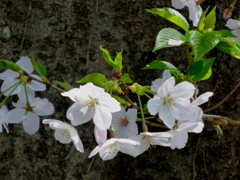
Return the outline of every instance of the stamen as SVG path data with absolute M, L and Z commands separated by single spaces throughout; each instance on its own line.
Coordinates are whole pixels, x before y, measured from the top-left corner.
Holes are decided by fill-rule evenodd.
M 97 105 L 100 105 L 98 99 L 97 98 L 93 98 L 90 96 L 89 95 L 89 100 L 85 101 L 86 107 L 87 108 L 92 112 L 90 113 L 95 113 L 95 109 Z
M 66 137 L 66 139 L 70 139 L 70 137 L 71 139 L 70 134 L 68 130 L 59 130 L 59 134 L 61 134 L 61 135 Z
M 111 153 L 116 152 L 116 154 L 119 150 L 116 145 L 116 143 L 115 143 L 111 145 L 109 149 L 109 153 Z
M 126 126 L 127 126 L 129 122 L 128 119 L 124 118 L 125 119 L 121 119 L 118 123 L 119 126 L 117 127 Z

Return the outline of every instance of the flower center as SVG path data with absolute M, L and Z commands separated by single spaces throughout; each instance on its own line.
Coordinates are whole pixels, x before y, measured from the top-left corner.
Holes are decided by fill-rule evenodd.
M 69 139 L 70 138 L 70 134 L 68 130 L 59 130 L 59 132 L 58 130 L 59 134 L 63 136 L 67 139 Z
M 174 97 L 168 96 L 164 98 L 164 103 L 170 107 L 177 105 L 176 104 L 176 100 L 175 99 L 177 98 Z
M 155 148 L 156 146 L 153 140 L 152 141 L 152 137 L 147 135 L 144 135 L 143 137 L 146 141 L 146 147 L 150 147 L 151 149 L 151 147 Z
M 113 143 L 109 148 L 109 153 L 115 153 L 113 152 L 117 153 L 119 150 L 116 145 L 116 143 Z
M 88 99 L 85 103 L 88 108 L 89 110 L 90 108 L 90 111 L 94 113 L 95 111 L 96 106 L 99 105 L 100 105 L 98 99 L 96 98 L 92 98 L 94 97 L 89 96 L 89 101 Z
M 128 119 L 124 118 L 125 119 L 121 119 L 118 124 L 119 124 L 119 127 L 123 126 L 127 126 L 129 122 Z

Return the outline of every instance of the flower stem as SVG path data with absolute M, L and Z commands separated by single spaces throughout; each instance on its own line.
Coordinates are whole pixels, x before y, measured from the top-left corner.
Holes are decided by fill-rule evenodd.
M 139 95 L 137 94 L 138 99 L 141 113 L 142 117 L 142 127 L 144 132 L 148 132 L 148 129 L 146 124 L 143 110 L 141 100 Z

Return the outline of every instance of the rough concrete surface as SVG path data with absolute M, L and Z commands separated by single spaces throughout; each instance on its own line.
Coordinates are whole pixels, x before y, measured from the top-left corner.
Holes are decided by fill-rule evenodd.
M 47 68 L 47 77 L 51 80 L 60 80 L 64 78 L 77 87 L 78 85 L 75 81 L 79 80 L 88 73 L 103 73 L 110 79 L 113 75 L 113 70 L 104 62 L 99 49 L 100 45 L 109 50 L 112 56 L 117 51 L 123 50 L 123 71 L 130 74 L 131 78 L 142 85 L 148 85 L 151 81 L 160 76 L 161 71 L 144 71 L 140 69 L 153 60 L 164 60 L 172 63 L 186 73 L 187 63 L 183 48 L 166 48 L 153 53 L 152 50 L 156 36 L 159 30 L 165 27 L 179 28 L 165 20 L 144 10 L 156 7 L 171 7 L 171 0 L 4 0 L 0 0 L 0 28 L 10 27 L 10 38 L 1 38 L 0 47 L 0 58 L 16 62 L 22 55 L 32 54 L 36 60 Z M 9 125 L 10 133 L 0 133 L 0 180 L 109 180 L 146 180 L 150 179 L 159 180 L 187 180 L 195 178 L 197 180 L 214 179 L 218 180 L 231 179 L 240 179 L 240 146 L 239 137 L 240 129 L 236 127 L 221 127 L 224 133 L 222 137 L 217 136 L 215 129 L 207 124 L 202 134 L 189 134 L 189 141 L 184 149 L 178 150 L 162 147 L 153 148 L 136 158 L 120 153 L 112 161 L 102 161 L 98 155 L 93 159 L 89 159 L 88 155 L 96 145 L 93 135 L 93 124 L 90 122 L 78 127 L 79 134 L 84 144 L 85 153 L 79 153 L 74 147 L 72 143 L 64 145 L 54 139 L 52 130 L 46 125 L 42 125 L 39 131 L 34 135 L 29 135 L 24 132 L 22 125 Z M 213 74 L 211 78 L 199 84 L 200 93 L 208 91 L 215 91 L 209 103 L 204 104 L 203 109 L 213 106 L 227 95 L 240 80 L 239 75 L 240 61 L 215 49 L 206 56 L 211 57 L 217 57 L 213 67 Z M 47 97 L 55 106 L 55 114 L 47 117 L 66 120 L 65 113 L 72 103 L 68 98 L 61 97 L 55 90 L 50 89 L 45 93 L 36 93 L 41 97 Z M 239 120 L 240 112 L 240 90 L 237 90 L 225 103 L 210 113 L 226 116 L 235 120 Z M 216 29 L 223 29 L 226 22 L 222 17 L 223 10 L 227 8 L 232 1 L 228 0 L 213 0 L 204 2 L 202 6 L 204 10 L 209 4 L 212 9 L 216 3 L 218 12 Z M 238 10 L 240 7 L 238 3 L 233 12 L 233 18 L 237 19 L 240 15 Z M 187 17 L 188 13 L 187 8 L 180 11 Z M 12 98 L 13 102 L 17 100 L 16 96 Z M 9 102 L 8 109 L 13 108 Z M 159 129 L 150 128 L 153 132 Z

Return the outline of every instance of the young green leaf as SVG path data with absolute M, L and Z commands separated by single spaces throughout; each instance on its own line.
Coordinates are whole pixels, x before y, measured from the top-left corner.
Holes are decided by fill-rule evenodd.
M 208 32 L 203 34 L 198 31 L 192 30 L 193 31 L 189 31 L 186 36 L 189 38 L 190 45 L 192 46 L 194 54 L 194 61 L 197 61 L 201 59 L 204 54 L 208 52 L 212 49 L 220 42 L 220 38 L 219 36 L 214 34 L 215 33 Z
M 153 61 L 149 64 L 144 67 L 143 69 L 142 67 L 142 70 L 151 69 L 155 69 L 170 70 L 179 71 L 175 66 L 170 63 L 166 61 L 161 61 L 155 60 Z
M 216 47 L 220 50 L 230 55 L 235 58 L 240 59 L 240 46 L 239 44 L 231 45 L 228 43 L 224 42 L 220 42 Z
M 204 29 L 213 29 L 215 28 L 216 18 L 216 11 L 215 13 L 216 9 L 216 6 L 215 6 L 206 17 L 203 21 L 204 25 Z
M 114 60 L 115 66 L 113 66 L 114 71 L 117 72 L 121 72 L 122 68 L 122 52 L 117 52 L 116 56 Z
M 132 79 L 131 81 L 129 74 L 127 73 L 128 74 L 124 74 L 121 78 L 121 80 L 125 82 L 126 83 L 132 83 Z
M 16 72 L 19 71 L 23 70 L 22 69 L 19 65 L 15 64 L 15 63 L 8 60 L 0 59 L 0 67 L 5 68 L 3 69 L 8 69 Z
M 180 40 L 184 42 L 186 41 L 186 39 L 184 35 L 183 35 L 178 31 L 172 28 L 162 28 L 164 29 L 160 30 L 157 36 L 154 48 L 153 47 L 153 52 L 162 48 L 169 47 L 173 47 L 173 46 L 168 44 L 168 41 L 171 40 Z
M 102 74 L 98 73 L 91 73 L 93 74 L 89 74 L 85 76 L 85 77 L 78 81 L 76 82 L 79 83 L 87 83 L 92 82 L 94 84 L 99 86 L 103 88 L 108 82 L 107 78 Z
M 232 37 L 236 38 L 238 37 L 234 35 L 231 31 L 225 30 L 218 30 L 214 31 L 211 32 L 213 32 L 217 35 L 219 35 L 227 37 Z
M 165 7 L 163 8 L 159 8 L 147 9 L 145 10 L 154 14 L 156 14 L 166 19 L 180 27 L 186 31 L 188 31 L 189 27 L 189 25 L 187 21 L 184 16 L 183 16 L 177 11 L 171 8 Z
M 63 82 L 59 81 L 53 80 L 53 82 L 61 87 L 67 91 L 71 90 L 72 89 L 74 88 L 69 84 L 67 80 L 63 79 Z
M 122 92 L 121 89 L 118 84 L 118 80 L 113 80 L 115 81 L 110 81 L 105 84 L 103 88 L 104 88 L 105 92 L 112 92 L 112 91 L 120 93 Z
M 110 54 L 109 53 L 106 49 L 102 48 L 102 46 L 100 46 L 100 50 L 103 52 L 102 55 L 102 56 L 106 61 L 109 65 L 114 66 L 116 65 L 112 59 L 111 58 Z
M 215 59 L 215 57 L 207 59 L 203 59 L 195 62 L 190 66 L 188 74 L 193 81 L 199 81 L 210 77 L 211 76 L 207 77 L 205 76 L 208 74 Z

